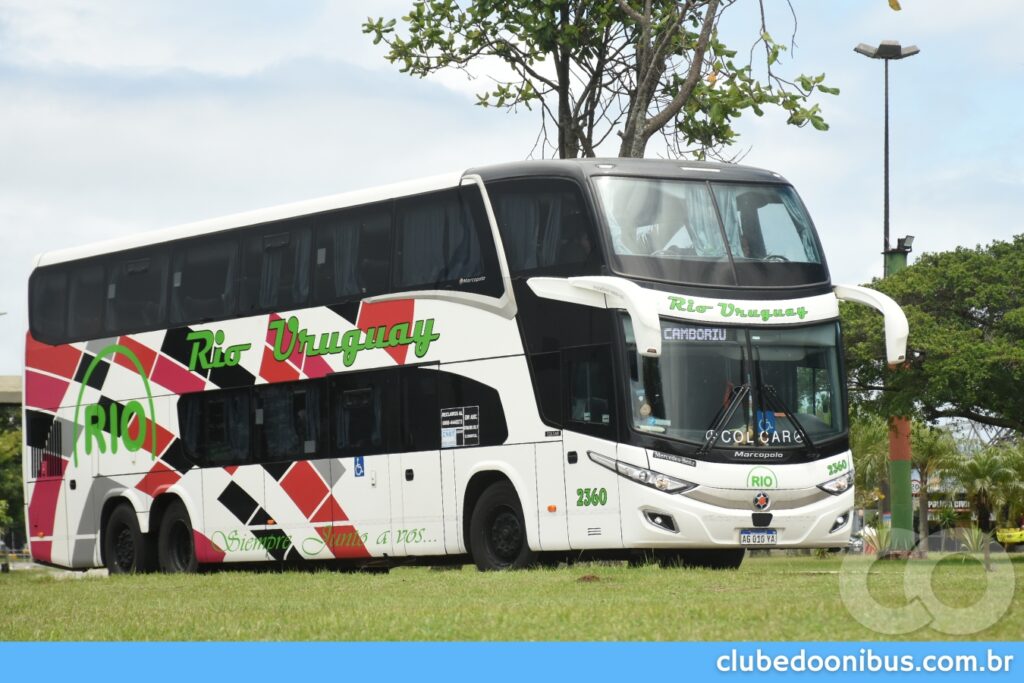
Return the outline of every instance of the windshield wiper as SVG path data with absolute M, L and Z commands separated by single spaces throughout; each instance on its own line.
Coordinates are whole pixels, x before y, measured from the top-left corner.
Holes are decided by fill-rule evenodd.
M 803 440 L 803 442 L 811 454 L 818 455 L 818 450 L 800 422 L 778 395 L 773 385 L 762 383 L 762 391 L 765 397 L 768 399 L 769 407 L 784 413 Z
M 750 393 L 750 387 L 749 383 L 745 383 L 734 389 L 728 402 L 718 413 L 711 427 L 711 436 L 709 436 L 698 450 L 698 455 L 702 456 L 707 454 L 717 441 L 720 435 L 721 428 L 730 421 L 741 403 Z

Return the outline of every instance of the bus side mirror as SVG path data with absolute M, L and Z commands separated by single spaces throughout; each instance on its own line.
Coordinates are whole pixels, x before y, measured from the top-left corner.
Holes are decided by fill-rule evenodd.
M 584 276 L 567 278 L 535 277 L 528 280 L 527 284 L 538 297 L 599 308 L 616 309 L 625 309 L 629 315 L 632 323 L 638 353 L 642 356 L 655 358 L 660 357 L 662 345 L 661 327 L 657 309 L 651 302 L 647 291 L 636 284 L 623 278 L 607 276 Z
M 907 358 L 907 343 L 909 332 L 909 327 L 905 314 L 897 303 L 886 295 L 875 290 L 860 286 L 846 285 L 836 285 L 833 289 L 837 298 L 842 301 L 847 301 L 869 306 L 882 313 L 884 321 L 887 363 L 892 367 L 902 364 Z

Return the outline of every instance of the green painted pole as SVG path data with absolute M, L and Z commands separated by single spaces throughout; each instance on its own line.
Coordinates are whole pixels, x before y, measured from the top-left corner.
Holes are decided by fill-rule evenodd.
M 901 416 L 892 416 L 889 421 L 889 469 L 891 524 L 893 549 L 897 551 L 910 551 L 914 546 L 915 533 L 913 521 L 913 500 L 911 484 L 911 422 L 909 418 Z M 895 274 L 907 267 L 907 252 L 899 249 L 885 252 L 885 265 L 886 275 Z

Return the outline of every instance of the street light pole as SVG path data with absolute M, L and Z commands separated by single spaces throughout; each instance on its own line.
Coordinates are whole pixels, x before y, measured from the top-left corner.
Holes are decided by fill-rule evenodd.
M 883 181 L 884 188 L 883 205 L 883 275 L 887 276 L 906 266 L 906 255 L 910 250 L 891 249 L 890 242 L 889 147 L 889 61 L 900 60 L 917 54 L 921 51 L 915 46 L 902 47 L 898 41 L 882 41 L 876 48 L 862 43 L 854 48 L 855 52 L 873 59 L 881 59 L 884 63 L 884 158 Z
M 904 416 L 890 416 L 889 421 L 889 500 L 893 545 L 893 550 L 900 552 L 908 551 L 914 546 L 913 501 L 911 482 L 911 466 L 910 419 Z M 916 46 L 902 47 L 898 41 L 883 41 L 876 48 L 862 43 L 855 47 L 854 51 L 870 58 L 884 60 L 884 123 L 883 276 L 887 277 L 905 268 L 914 239 L 912 235 L 900 238 L 894 250 L 890 245 L 889 144 L 889 62 L 909 57 L 920 53 Z

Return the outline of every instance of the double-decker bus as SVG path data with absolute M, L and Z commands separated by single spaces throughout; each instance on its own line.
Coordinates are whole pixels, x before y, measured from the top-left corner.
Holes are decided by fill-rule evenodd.
M 747 547 L 837 547 L 847 543 L 854 495 L 837 301 L 845 298 L 873 306 L 885 315 L 888 362 L 904 359 L 907 321 L 893 301 L 866 288 L 833 286 L 812 221 L 792 187 L 777 173 L 734 165 L 611 159 L 513 163 L 282 206 L 37 256 L 31 279 L 24 384 L 24 472 L 28 535 L 34 560 L 72 569 L 106 566 L 111 572 L 186 571 L 220 563 L 326 561 L 366 567 L 472 561 L 481 569 L 516 568 L 569 557 L 643 559 L 725 568 L 738 566 Z

